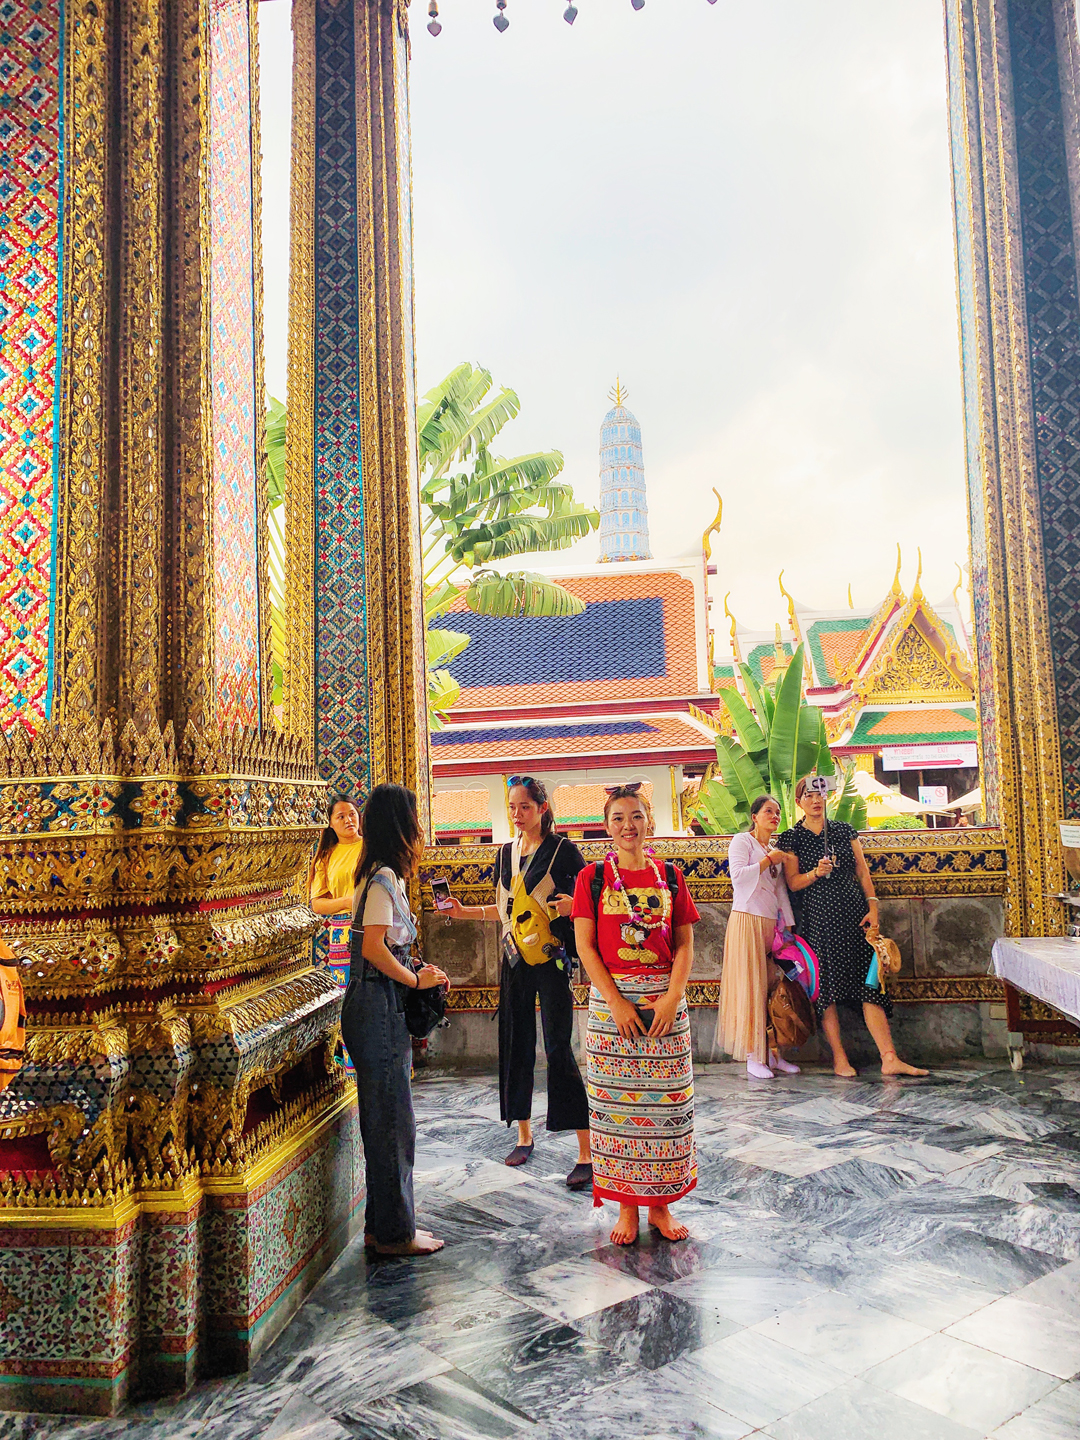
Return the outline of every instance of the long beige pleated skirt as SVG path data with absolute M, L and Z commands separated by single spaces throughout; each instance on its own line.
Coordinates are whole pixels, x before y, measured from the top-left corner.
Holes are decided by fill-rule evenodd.
M 763 1063 L 767 1062 L 767 1017 L 768 963 L 775 927 L 775 920 L 734 910 L 730 915 L 726 932 L 717 1025 L 717 1038 L 721 1047 L 737 1060 L 745 1060 L 750 1054 Z

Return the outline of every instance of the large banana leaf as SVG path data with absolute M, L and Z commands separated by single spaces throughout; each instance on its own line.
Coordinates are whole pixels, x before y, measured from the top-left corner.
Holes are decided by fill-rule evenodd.
M 721 693 L 721 700 L 728 712 L 740 743 L 754 763 L 762 777 L 763 789 L 768 783 L 768 740 L 756 717 L 739 692 L 733 688 L 725 688 Z
M 740 746 L 728 736 L 718 735 L 716 739 L 717 759 L 724 785 L 730 794 L 732 802 L 740 816 L 745 813 L 745 824 L 749 819 L 749 807 L 756 798 L 765 792 L 760 773 L 753 761 Z
M 520 571 L 503 574 L 482 570 L 476 574 L 464 591 L 467 607 L 476 613 L 493 616 L 570 616 L 582 614 L 586 604 L 565 588 L 533 572 Z
M 425 621 L 429 622 L 447 612 L 460 594 L 462 589 L 461 585 L 448 581 L 442 581 L 435 585 L 427 588 L 424 595 L 424 609 Z
M 767 742 L 772 716 L 772 708 L 765 705 L 765 688 L 760 687 L 750 667 L 741 661 L 738 666 L 746 694 Z
M 775 690 L 775 707 L 769 738 L 769 771 L 774 792 L 782 786 L 793 787 L 799 778 L 798 768 L 801 760 L 804 764 L 809 750 L 808 739 L 813 737 L 813 757 L 816 758 L 818 725 L 816 718 L 804 703 L 802 694 L 803 674 L 803 648 L 800 644 L 781 677 Z
M 426 631 L 426 653 L 428 666 L 433 669 L 446 665 L 463 652 L 471 642 L 471 638 L 468 634 L 440 628 L 434 627 Z
M 598 520 L 598 512 L 579 504 L 575 504 L 556 517 L 521 515 L 479 526 L 467 532 L 449 546 L 449 553 L 456 562 L 470 567 L 510 558 L 516 555 L 565 549 L 594 529 Z
M 443 715 L 450 710 L 460 697 L 460 686 L 446 669 L 428 669 L 428 713 L 429 727 L 433 732 L 443 728 Z
M 830 797 L 827 813 L 830 820 L 849 824 L 859 831 L 867 828 L 867 806 L 865 798 L 857 792 L 854 782 L 855 770 L 853 765 L 844 765 L 842 772 L 842 784 Z
M 712 780 L 704 784 L 694 802 L 692 816 L 706 834 L 734 834 L 745 827 L 745 823 L 731 801 L 729 793 L 722 783 Z

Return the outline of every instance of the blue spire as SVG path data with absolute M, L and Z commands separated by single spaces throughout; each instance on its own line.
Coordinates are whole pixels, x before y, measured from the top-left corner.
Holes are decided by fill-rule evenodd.
M 627 560 L 651 559 L 648 529 L 648 513 L 640 427 L 636 417 L 622 404 L 628 393 L 617 379 L 613 392 L 608 395 L 615 403 L 604 419 L 601 431 L 600 463 L 601 485 L 600 512 L 600 557 L 601 562 Z

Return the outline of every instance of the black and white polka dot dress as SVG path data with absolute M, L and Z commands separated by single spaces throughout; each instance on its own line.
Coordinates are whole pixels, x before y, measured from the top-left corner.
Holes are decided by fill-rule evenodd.
M 832 1004 L 858 1009 L 865 1003 L 877 1005 L 891 1016 L 893 1006 L 886 992 L 866 986 L 866 976 L 874 954 L 860 923 L 869 909 L 856 872 L 852 843 L 859 833 L 846 823 L 834 822 L 828 825 L 828 848 L 836 861 L 831 876 L 820 878 L 791 897 L 798 903 L 797 929 L 818 956 L 820 975 L 820 991 L 817 1006 L 819 1016 Z M 813 870 L 826 852 L 824 833 L 816 835 L 801 822 L 776 837 L 775 847 L 797 856 L 800 874 Z

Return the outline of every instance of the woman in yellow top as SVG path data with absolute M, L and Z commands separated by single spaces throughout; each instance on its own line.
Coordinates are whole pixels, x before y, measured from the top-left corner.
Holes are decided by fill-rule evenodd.
M 328 824 L 323 833 L 311 867 L 309 882 L 310 906 L 316 913 L 326 917 L 329 936 L 328 967 L 344 993 L 349 981 L 350 949 L 350 928 L 355 885 L 355 875 L 363 847 L 360 829 L 360 810 L 356 802 L 346 796 L 339 795 L 332 798 L 327 809 Z M 353 1067 L 344 1053 L 338 1060 L 350 1074 Z

